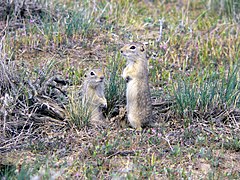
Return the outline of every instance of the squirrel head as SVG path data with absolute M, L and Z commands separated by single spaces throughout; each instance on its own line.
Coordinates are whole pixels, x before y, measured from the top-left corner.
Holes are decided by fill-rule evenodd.
M 91 69 L 93 70 L 89 70 L 85 75 L 86 80 L 87 80 L 89 85 L 93 87 L 95 87 L 100 84 L 104 82 L 104 77 L 105 79 L 103 71 L 100 69 Z
M 146 52 L 144 44 L 138 43 L 130 43 L 132 44 L 127 44 L 123 46 L 120 50 L 120 53 L 129 61 L 134 61 L 134 62 L 138 60 L 145 60 L 146 58 Z

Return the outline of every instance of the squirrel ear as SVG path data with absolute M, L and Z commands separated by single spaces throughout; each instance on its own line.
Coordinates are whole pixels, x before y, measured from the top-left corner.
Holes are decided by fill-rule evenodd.
M 143 44 L 140 48 L 140 51 L 143 52 L 144 51 L 144 47 Z

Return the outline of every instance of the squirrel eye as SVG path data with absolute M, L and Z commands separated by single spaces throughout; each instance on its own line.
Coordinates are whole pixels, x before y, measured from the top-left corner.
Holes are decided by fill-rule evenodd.
M 91 76 L 94 76 L 95 74 L 92 70 L 90 73 Z
M 134 45 L 129 48 L 131 49 L 136 49 L 136 47 Z

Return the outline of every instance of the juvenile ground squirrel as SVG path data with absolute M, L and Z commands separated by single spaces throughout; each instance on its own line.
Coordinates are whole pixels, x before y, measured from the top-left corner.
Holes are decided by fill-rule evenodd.
M 92 69 L 86 73 L 84 82 L 83 87 L 83 105 L 87 107 L 89 111 L 90 114 L 91 112 L 91 117 L 90 121 L 94 122 L 102 121 L 105 119 L 102 113 L 102 109 L 107 107 L 107 103 L 106 99 L 104 95 L 104 75 L 102 70 L 100 69 Z
M 131 44 L 127 44 L 123 47 L 122 47 L 120 51 L 122 55 L 126 58 L 127 64 L 124 70 L 123 69 L 122 77 L 126 80 L 127 84 L 126 96 L 127 98 L 127 116 L 130 123 L 132 127 L 139 129 L 142 127 L 147 126 L 151 124 L 152 116 L 152 105 L 149 85 L 148 80 L 148 64 L 145 49 L 143 44 L 137 43 L 133 43 Z

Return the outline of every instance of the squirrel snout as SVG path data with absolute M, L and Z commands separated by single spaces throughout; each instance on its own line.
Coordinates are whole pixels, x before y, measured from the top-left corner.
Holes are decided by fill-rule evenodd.
M 102 81 L 103 83 L 104 77 L 104 76 L 102 76 L 99 78 L 101 83 Z

